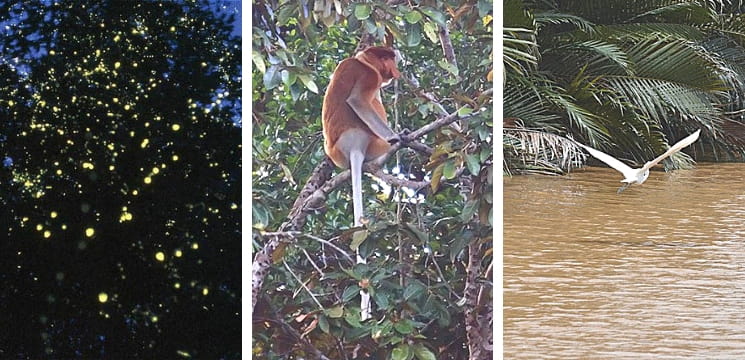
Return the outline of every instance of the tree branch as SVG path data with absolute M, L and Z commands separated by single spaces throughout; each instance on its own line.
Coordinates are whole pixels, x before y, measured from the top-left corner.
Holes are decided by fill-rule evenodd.
M 280 232 L 272 234 L 274 235 L 254 257 L 252 272 L 253 276 L 252 291 L 252 303 L 255 307 L 257 298 L 272 262 L 272 255 L 279 245 L 281 240 L 293 238 L 288 231 L 296 231 L 302 228 L 309 213 L 314 210 L 322 207 L 327 195 L 336 188 L 348 182 L 351 172 L 347 169 L 331 179 L 331 174 L 334 164 L 326 157 L 314 170 L 311 176 L 304 186 L 289 213 L 287 221 L 280 226 Z M 365 171 L 373 173 L 394 153 L 407 144 L 413 143 L 419 138 L 435 130 L 459 120 L 471 118 L 481 114 L 480 110 L 464 116 L 459 116 L 457 112 L 450 114 L 405 135 L 406 141 L 395 143 L 386 154 L 375 161 L 366 163 L 364 167 Z M 414 188 L 422 184 L 412 183 Z
M 279 313 L 276 311 L 268 300 L 264 299 L 267 308 L 272 317 L 271 321 L 277 324 L 290 336 L 300 345 L 317 359 L 322 360 L 331 360 L 326 356 L 312 344 L 299 333 L 296 329 L 284 322 L 282 318 Z
M 443 52 L 446 61 L 454 66 L 458 68 L 457 62 L 450 36 L 449 30 L 447 26 L 438 25 L 438 34 Z
M 483 341 L 478 313 L 478 302 L 479 290 L 477 280 L 481 268 L 480 245 L 479 241 L 472 241 L 468 246 L 469 255 L 468 256 L 468 264 L 466 270 L 467 274 L 464 292 L 464 296 L 466 300 L 464 309 L 466 333 L 470 360 L 482 360 Z
M 417 181 L 402 179 L 396 176 L 384 173 L 380 168 L 375 171 L 372 174 L 387 183 L 399 187 L 404 187 L 412 189 L 418 191 L 425 188 L 430 185 L 431 181 Z
M 285 260 L 282 261 L 285 267 L 300 285 L 311 297 L 319 308 L 324 311 L 324 306 L 320 303 L 316 297 L 307 286 L 292 270 L 289 266 Z

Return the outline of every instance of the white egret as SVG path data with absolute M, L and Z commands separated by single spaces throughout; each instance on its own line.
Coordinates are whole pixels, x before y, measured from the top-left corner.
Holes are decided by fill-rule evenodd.
M 700 134 L 700 129 L 681 140 L 672 146 L 665 152 L 653 160 L 646 163 L 643 167 L 635 169 L 628 166 L 617 159 L 605 153 L 582 144 L 579 144 L 589 152 L 593 156 L 623 174 L 624 178 L 621 182 L 626 183 L 618 189 L 618 194 L 632 184 L 641 184 L 649 177 L 650 168 L 669 156 L 677 152 L 696 141 Z

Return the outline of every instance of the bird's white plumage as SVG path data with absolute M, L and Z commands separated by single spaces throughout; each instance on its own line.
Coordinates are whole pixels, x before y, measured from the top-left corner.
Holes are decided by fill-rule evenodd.
M 691 144 L 697 140 L 700 134 L 700 129 L 690 135 L 679 141 L 658 157 L 646 163 L 643 167 L 635 169 L 623 163 L 619 160 L 611 156 L 596 149 L 580 144 L 584 148 L 593 156 L 623 174 L 624 179 L 620 181 L 628 185 L 633 184 L 641 184 L 647 179 L 650 169 L 661 161 Z

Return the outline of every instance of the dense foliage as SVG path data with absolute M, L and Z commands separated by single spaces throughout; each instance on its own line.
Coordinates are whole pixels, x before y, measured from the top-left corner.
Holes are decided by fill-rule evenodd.
M 233 16 L 207 2 L 169 1 L 0 1 L 0 199 L 0 284 L 0 358 L 90 359 L 95 358 L 192 358 L 215 359 L 240 358 L 240 209 L 240 40 L 232 35 Z
M 320 118 L 323 92 L 336 65 L 354 52 L 361 39 L 371 35 L 379 45 L 388 31 L 404 60 L 398 66 L 404 76 L 382 94 L 392 128 L 413 130 L 453 112 L 465 116 L 454 125 L 442 127 L 422 139 L 434 152 L 430 157 L 408 149 L 402 149 L 386 163 L 385 170 L 414 181 L 431 181 L 427 188 L 417 191 L 385 185 L 371 177 L 363 177 L 366 217 L 370 220 L 360 250 L 369 259 L 366 265 L 356 264 L 343 254 L 354 256 L 350 185 L 331 191 L 322 208 L 315 209 L 298 235 L 274 254 L 274 263 L 259 295 L 253 316 L 253 350 L 256 357 L 272 359 L 309 355 L 305 340 L 328 358 L 431 359 L 464 359 L 469 357 L 463 309 L 491 310 L 491 286 L 486 269 L 491 261 L 492 104 L 490 76 L 492 60 L 491 1 L 374 1 L 362 3 L 323 0 L 305 1 L 254 1 L 253 12 L 253 203 L 254 250 L 262 249 L 271 238 L 261 236 L 263 231 L 277 231 L 314 168 L 324 159 Z M 482 291 L 480 304 L 463 305 L 468 245 L 474 245 Z M 375 318 L 361 323 L 359 316 L 359 289 L 370 282 Z M 455 58 L 448 61 L 443 53 L 443 40 L 451 40 Z M 492 327 L 488 320 L 481 327 Z
M 740 1 L 678 0 L 637 1 L 615 0 L 601 1 L 533 1 L 507 0 L 504 4 L 504 54 L 505 76 L 504 105 L 505 131 L 502 138 L 508 170 L 564 171 L 582 162 L 584 157 L 572 140 L 601 149 L 617 157 L 642 163 L 665 150 L 667 146 L 700 128 L 703 137 L 687 151 L 697 159 L 716 160 L 742 160 L 745 149 L 745 129 L 742 113 L 745 84 L 745 15 Z M 665 161 L 667 168 L 687 166 L 692 158 L 681 152 Z

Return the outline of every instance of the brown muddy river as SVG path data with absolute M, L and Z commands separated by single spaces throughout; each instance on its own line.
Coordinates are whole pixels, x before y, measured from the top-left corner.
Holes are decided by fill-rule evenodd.
M 632 186 L 619 195 L 617 191 L 622 175 L 611 168 L 592 167 L 576 170 L 564 177 L 528 176 L 504 177 L 504 359 L 745 359 L 745 164 L 699 164 L 694 169 L 670 172 L 652 171 L 645 184 Z

